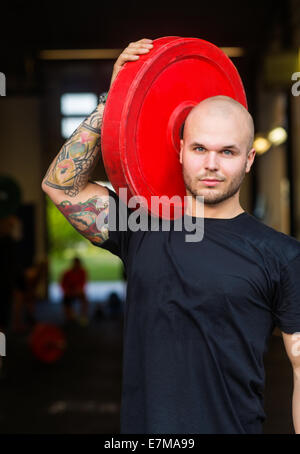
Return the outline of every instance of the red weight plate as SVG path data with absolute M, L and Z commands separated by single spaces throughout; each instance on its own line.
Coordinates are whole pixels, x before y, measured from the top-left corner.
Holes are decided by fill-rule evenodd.
M 32 352 L 36 358 L 45 363 L 52 363 L 56 361 L 61 357 L 64 352 L 66 345 L 66 340 L 63 331 L 58 327 L 54 325 L 46 323 L 38 323 L 33 330 L 30 336 L 29 340 L 29 344 Z
M 108 177 L 118 194 L 120 188 L 128 188 L 127 200 L 132 196 L 142 196 L 146 199 L 149 212 L 153 215 L 172 219 L 182 215 L 184 210 L 183 199 L 186 194 L 179 157 L 180 143 L 179 129 L 192 107 L 204 99 L 217 95 L 226 95 L 238 101 L 247 109 L 247 102 L 242 82 L 235 66 L 222 50 L 209 42 L 195 38 L 165 37 L 153 41 L 154 47 L 150 52 L 141 56 L 138 61 L 126 63 L 119 73 L 110 90 L 104 113 L 102 132 L 102 155 Z M 171 207 L 170 214 L 163 213 L 162 206 L 151 205 L 151 196 L 164 196 L 171 198 L 176 195 L 182 199 Z M 168 207 L 170 202 L 164 202 Z
M 128 188 L 129 190 L 122 167 L 119 144 L 120 126 L 122 112 L 128 91 L 138 71 L 145 63 L 149 55 L 141 55 L 138 61 L 126 63 L 120 71 L 117 76 L 109 91 L 104 113 L 101 133 L 101 144 L 102 156 L 105 168 L 110 181 L 114 188 L 118 193 L 119 188 Z M 154 48 L 151 51 L 151 55 L 160 49 L 161 45 L 172 40 L 178 39 L 178 37 L 164 37 L 153 41 Z M 134 195 L 130 192 L 129 196 Z

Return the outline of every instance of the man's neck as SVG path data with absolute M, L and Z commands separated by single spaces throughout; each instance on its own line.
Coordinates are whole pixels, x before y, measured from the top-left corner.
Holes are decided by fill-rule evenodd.
M 238 199 L 237 203 L 233 203 L 232 200 L 230 204 L 226 203 L 215 205 L 209 205 L 201 202 L 197 202 L 195 198 L 190 196 L 188 199 L 187 208 L 186 206 L 185 214 L 191 216 L 196 217 L 213 218 L 230 219 L 237 216 L 245 211 L 241 206 Z

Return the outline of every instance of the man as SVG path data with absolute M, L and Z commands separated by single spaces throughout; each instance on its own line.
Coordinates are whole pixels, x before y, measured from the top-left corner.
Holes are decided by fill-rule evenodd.
M 125 311 L 121 427 L 121 433 L 198 433 L 217 434 L 226 433 L 245 434 L 262 433 L 262 423 L 265 418 L 263 406 L 264 376 L 263 359 L 272 331 L 276 325 L 281 329 L 286 349 L 294 371 L 293 415 L 295 431 L 300 434 L 300 361 L 293 334 L 300 331 L 300 242 L 267 226 L 241 208 L 239 201 L 240 187 L 244 177 L 250 170 L 254 159 L 252 118 L 243 106 L 230 98 L 221 96 L 208 99 L 195 106 L 186 119 L 180 153 L 184 181 L 189 199 L 184 217 L 196 220 L 197 205 L 204 199 L 204 236 L 200 242 L 185 242 L 185 230 L 153 231 L 117 231 L 109 229 L 112 221 L 109 208 L 111 201 L 122 204 L 114 192 L 88 180 L 95 165 L 99 150 L 101 121 L 104 107 L 101 103 L 95 111 L 75 132 L 52 163 L 41 186 L 73 226 L 94 244 L 107 249 L 121 258 L 125 266 L 128 281 Z M 143 39 L 128 46 L 115 63 L 112 82 L 124 63 L 138 59 L 140 54 L 151 51 L 151 40 Z M 74 159 L 72 155 L 77 143 L 88 143 L 89 147 Z M 103 221 L 100 226 L 95 222 L 100 214 Z

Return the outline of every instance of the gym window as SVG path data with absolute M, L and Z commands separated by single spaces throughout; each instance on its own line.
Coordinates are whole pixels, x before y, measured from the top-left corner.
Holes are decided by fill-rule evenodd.
M 64 93 L 60 99 L 60 109 L 62 117 L 61 120 L 61 136 L 65 139 L 69 138 L 78 126 L 83 122 L 86 117 L 90 115 L 97 106 L 98 98 L 95 93 Z

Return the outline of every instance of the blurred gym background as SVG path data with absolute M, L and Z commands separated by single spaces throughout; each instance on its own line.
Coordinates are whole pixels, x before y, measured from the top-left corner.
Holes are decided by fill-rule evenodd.
M 130 41 L 172 35 L 205 39 L 222 48 L 236 66 L 244 83 L 250 111 L 255 120 L 257 153 L 253 167 L 243 183 L 241 198 L 243 208 L 271 227 L 300 239 L 300 83 L 300 0 L 228 1 L 202 2 L 191 0 L 142 3 L 129 0 L 118 4 L 106 2 L 94 6 L 46 3 L 30 5 L 27 1 L 1 5 L 0 92 L 0 208 L 1 278 L 7 285 L 1 284 L 0 303 L 10 320 L 6 329 L 6 356 L 2 357 L 0 380 L 0 433 L 118 433 L 121 390 L 123 309 L 126 293 L 126 277 L 120 260 L 107 251 L 92 246 L 71 227 L 41 189 L 41 181 L 51 161 L 80 122 L 92 112 L 101 93 L 108 90 L 114 62 Z M 265 433 L 293 433 L 291 409 L 292 383 L 292 370 L 285 353 L 280 333 L 274 330 L 266 358 Z M 88 303 L 88 322 L 80 318 L 80 301 L 75 302 L 76 320 L 66 325 L 62 304 L 61 276 L 71 266 L 75 257 L 79 258 L 86 275 L 86 296 Z M 57 346 L 57 351 L 36 351 L 36 343 L 41 345 L 43 336 L 50 337 Z M 110 187 L 101 158 L 92 178 Z M 19 277 L 16 281 L 11 278 L 16 269 Z M 61 331 L 50 331 L 56 325 Z

